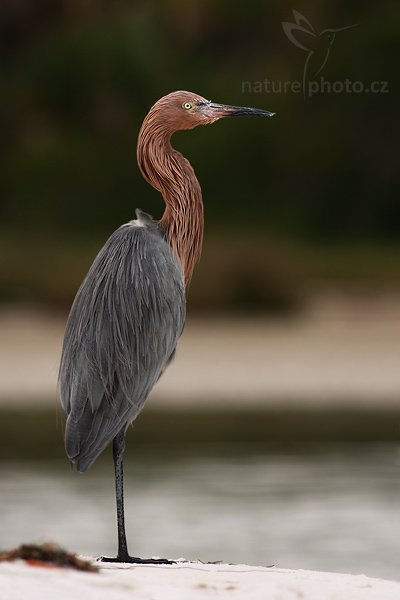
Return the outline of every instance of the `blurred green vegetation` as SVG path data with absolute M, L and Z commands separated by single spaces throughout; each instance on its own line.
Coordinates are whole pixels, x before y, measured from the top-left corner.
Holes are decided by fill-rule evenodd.
M 146 409 L 127 433 L 126 455 L 132 459 L 136 456 L 163 456 L 173 453 L 180 456 L 213 453 L 218 448 L 220 453 L 224 448 L 230 455 L 255 451 L 262 453 L 279 449 L 286 452 L 321 451 L 321 445 L 336 443 L 359 444 L 398 441 L 399 409 L 383 410 L 377 408 L 360 410 L 340 407 L 327 409 L 278 407 L 274 408 L 251 410 L 246 409 L 214 410 L 198 409 L 173 411 L 169 410 Z M 23 410 L 2 408 L 0 426 L 0 460 L 65 460 L 63 438 L 65 417 L 53 409 L 36 407 L 30 410 L 25 405 Z M 107 450 L 98 460 L 96 464 L 109 461 Z
M 293 20 L 292 1 L 241 2 L 164 0 L 157 2 L 124 0 L 81 2 L 77 0 L 21 2 L 6 0 L 0 6 L 1 91 L 0 100 L 1 203 L 0 208 L 0 300 L 26 299 L 64 306 L 69 303 L 92 258 L 110 232 L 133 216 L 137 206 L 159 218 L 163 209 L 162 198 L 143 181 L 136 166 L 135 146 L 138 129 L 149 107 L 159 97 L 175 89 L 189 89 L 219 102 L 264 107 L 277 112 L 276 118 L 266 120 L 237 119 L 175 135 L 174 144 L 191 160 L 201 182 L 206 210 L 206 241 L 204 258 L 191 290 L 192 307 L 265 307 L 284 311 L 300 304 L 302 288 L 315 278 L 338 283 L 364 281 L 383 286 L 399 280 L 400 220 L 398 153 L 398 33 L 400 29 L 400 4 L 390 1 L 304 2 L 294 7 L 306 16 L 318 31 L 358 24 L 338 36 L 322 74 L 329 81 L 387 82 L 388 93 L 319 93 L 305 100 L 297 93 L 256 93 L 254 86 L 243 93 L 242 82 L 301 80 L 306 55 L 286 38 L 280 22 Z
M 387 242 L 378 244 L 370 243 L 347 244 L 339 242 L 317 245 L 301 241 L 274 239 L 241 234 L 239 240 L 224 231 L 223 235 L 208 234 L 202 257 L 189 291 L 190 309 L 195 311 L 266 312 L 287 314 L 302 308 L 312 292 L 328 286 L 338 288 L 351 293 L 355 292 L 372 295 L 382 292 L 398 292 L 400 277 L 400 246 Z M 80 284 L 103 241 L 102 237 L 86 236 L 40 236 L 34 232 L 21 233 L 22 237 L 4 232 L 0 237 L 0 298 L 4 303 L 37 304 L 67 311 Z

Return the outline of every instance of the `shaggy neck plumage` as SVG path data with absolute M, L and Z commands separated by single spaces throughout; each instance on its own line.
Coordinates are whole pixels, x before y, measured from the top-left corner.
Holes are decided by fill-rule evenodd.
M 158 123 L 154 115 L 150 112 L 146 118 L 139 133 L 137 153 L 139 167 L 145 179 L 156 189 L 162 193 L 166 206 L 165 211 L 159 223 L 168 241 L 180 260 L 185 279 L 185 284 L 189 283 L 195 266 L 200 256 L 202 244 L 204 224 L 203 205 L 200 185 L 188 160 L 172 147 L 170 141 L 171 133 L 166 131 L 165 123 Z

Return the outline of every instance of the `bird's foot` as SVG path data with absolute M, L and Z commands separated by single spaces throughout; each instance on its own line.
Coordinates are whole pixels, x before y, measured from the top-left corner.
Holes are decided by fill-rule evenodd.
M 143 565 L 147 564 L 162 565 L 167 565 L 176 564 L 175 561 L 170 560 L 161 558 L 149 558 L 144 559 L 136 557 L 133 557 L 127 554 L 119 555 L 116 557 L 101 557 L 98 559 L 100 562 L 119 563 L 125 563 Z

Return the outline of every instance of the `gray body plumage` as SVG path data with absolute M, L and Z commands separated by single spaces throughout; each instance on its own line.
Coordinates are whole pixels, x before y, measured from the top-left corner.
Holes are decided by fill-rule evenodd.
M 59 390 L 62 406 L 68 415 L 65 440 L 67 454 L 79 471 L 86 471 L 98 456 L 120 431 L 125 429 L 138 414 L 151 390 L 172 357 L 185 322 L 185 288 L 181 265 L 156 224 L 144 213 L 137 211 L 137 220 L 122 226 L 111 235 L 93 263 L 75 298 L 66 327 L 59 376 Z

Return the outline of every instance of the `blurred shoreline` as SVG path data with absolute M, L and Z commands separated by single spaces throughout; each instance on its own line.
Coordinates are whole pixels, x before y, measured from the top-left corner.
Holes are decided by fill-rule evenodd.
M 184 333 L 179 343 L 176 359 L 157 385 L 148 402 L 153 409 L 166 408 L 197 410 L 287 408 L 347 408 L 400 409 L 400 370 L 397 365 L 400 354 L 400 295 L 395 294 L 354 298 L 334 292 L 317 295 L 300 315 L 283 318 L 261 317 L 191 316 L 190 309 Z M 0 408 L 47 407 L 55 406 L 58 365 L 66 316 L 31 308 L 14 308 L 0 310 Z

